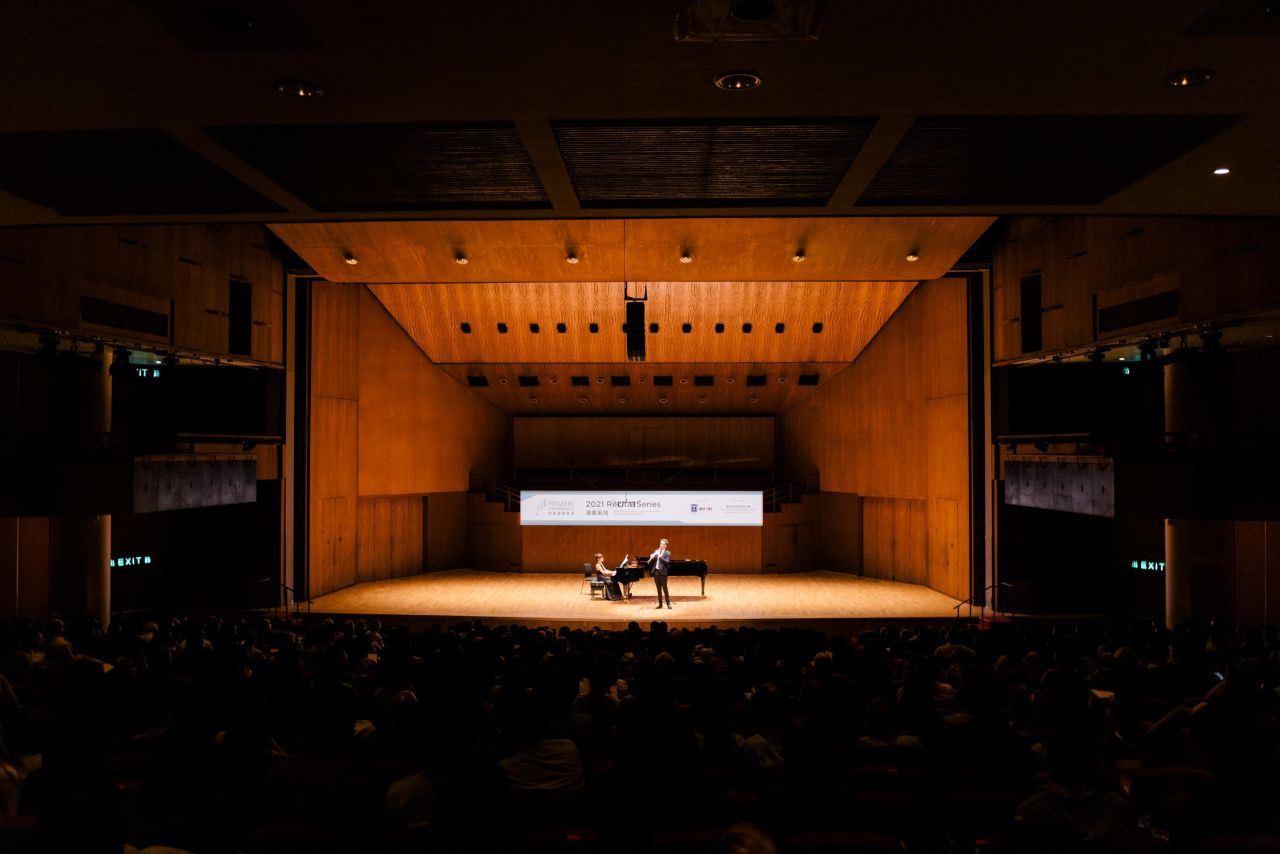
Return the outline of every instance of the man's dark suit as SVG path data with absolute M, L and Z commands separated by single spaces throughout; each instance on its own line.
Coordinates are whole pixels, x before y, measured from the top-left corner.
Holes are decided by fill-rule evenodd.
M 664 595 L 668 609 L 670 607 L 670 597 L 668 587 L 668 578 L 670 559 L 670 551 L 661 547 L 651 554 L 649 561 L 656 586 L 658 595 L 658 608 L 662 607 Z

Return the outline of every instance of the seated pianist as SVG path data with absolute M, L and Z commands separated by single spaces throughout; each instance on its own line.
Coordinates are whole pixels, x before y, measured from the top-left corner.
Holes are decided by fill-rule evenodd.
M 597 553 L 595 557 L 595 573 L 604 580 L 605 599 L 612 601 L 623 599 L 623 594 L 618 583 L 614 578 L 617 574 L 617 570 L 610 570 L 605 566 L 603 554 Z M 628 558 L 624 558 L 623 563 L 619 566 L 625 566 Z

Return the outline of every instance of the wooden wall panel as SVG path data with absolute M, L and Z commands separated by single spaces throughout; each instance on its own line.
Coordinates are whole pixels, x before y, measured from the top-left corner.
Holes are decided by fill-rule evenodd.
M 357 566 L 355 584 L 391 578 L 392 529 L 390 500 L 381 498 L 360 498 L 357 502 Z
M 1189 617 L 1222 619 L 1260 626 L 1274 624 L 1280 614 L 1280 521 L 1239 520 L 1178 519 L 1166 521 L 1165 557 L 1168 562 L 1165 576 L 1166 622 L 1172 626 Z
M 822 569 L 857 574 L 863 573 L 862 518 L 861 499 L 858 495 L 849 493 L 825 492 L 805 497 L 806 503 L 811 499 L 817 499 L 821 511 L 815 535 L 818 543 L 818 567 Z
M 162 232 L 161 257 L 168 268 L 163 274 L 171 280 L 174 300 L 173 341 L 176 347 L 212 353 L 228 351 L 229 325 L 228 319 L 230 292 L 226 258 L 212 231 L 204 226 L 182 226 Z
M 662 537 L 670 539 L 673 557 L 679 559 L 702 559 L 708 562 L 710 572 L 761 572 L 761 528 L 715 527 L 683 527 L 676 529 L 641 526 L 628 527 L 622 526 L 527 526 L 520 529 L 523 546 L 523 567 L 525 571 L 570 572 L 591 561 L 594 553 L 603 552 L 607 564 L 616 565 L 624 554 L 642 550 L 645 557 L 655 548 Z
M 961 511 L 963 501 L 945 498 L 930 498 L 927 504 L 927 553 L 925 557 L 929 576 L 925 583 L 932 587 L 961 599 L 968 598 L 969 581 L 968 577 L 969 531 L 966 519 Z
M 1096 341 L 1131 338 L 1140 333 L 1169 331 L 1193 324 L 1280 305 L 1280 223 L 1264 220 L 1197 219 L 1180 217 L 1025 217 L 1008 220 L 1006 240 L 996 246 L 993 258 L 993 359 L 998 362 L 1021 357 L 1020 280 L 1029 273 L 1041 273 L 1041 316 L 1043 337 L 1042 352 L 1051 353 L 1082 348 Z M 1179 316 L 1095 336 L 1094 307 L 1126 301 L 1173 288 L 1179 291 Z
M 522 544 L 522 530 L 517 513 L 507 513 L 500 504 L 486 501 L 480 493 L 468 493 L 468 530 L 471 568 L 498 571 L 520 570 L 521 566 Z
M 0 289 L 0 317 L 37 322 L 64 329 L 75 328 L 79 320 L 78 291 L 78 268 L 71 268 L 77 257 L 78 246 L 75 241 L 83 232 L 78 229 L 59 229 L 62 233 L 61 247 L 51 238 L 51 229 L 0 228 L 0 275 L 4 284 Z
M 765 513 L 761 531 L 763 572 L 786 572 L 811 571 L 819 568 L 818 557 L 820 550 L 818 539 L 818 529 L 820 521 L 820 495 L 812 494 L 803 497 L 801 502 L 783 504 L 778 512 Z
M 358 466 L 357 449 L 358 411 L 356 401 L 323 397 L 313 397 L 311 405 L 310 486 L 312 498 L 355 497 L 357 493 Z
M 468 514 L 468 494 L 464 492 L 433 493 L 426 498 L 426 556 L 424 570 L 429 571 L 469 567 L 467 518 Z
M 261 225 L 106 225 L 0 230 L 0 317 L 68 331 L 102 335 L 143 346 L 170 345 L 180 350 L 228 356 L 229 280 L 233 275 L 253 282 L 253 359 L 283 364 L 283 306 L 282 261 L 269 247 L 267 230 Z M 82 322 L 80 296 L 92 296 L 164 314 L 172 321 L 166 335 L 154 335 Z
M 514 418 L 515 468 L 552 468 L 621 466 L 640 467 L 651 466 L 671 467 L 691 461 L 702 467 L 772 468 L 774 464 L 774 419 L 769 417 L 700 418 L 622 417 L 584 418 Z
M 311 394 L 317 396 L 358 400 L 360 385 L 360 288 L 318 282 L 311 285 L 312 358 Z
M 311 504 L 309 555 L 309 595 L 315 596 L 346 587 L 355 582 L 357 575 L 357 499 L 353 495 L 328 498 L 313 498 Z
M 358 307 L 359 347 L 351 366 L 358 375 L 359 413 L 359 493 L 363 495 L 398 495 L 464 491 L 469 488 L 469 474 L 472 470 L 498 480 L 508 472 L 510 418 L 463 387 L 429 361 L 366 288 L 350 289 Z
M 425 565 L 424 542 L 424 528 L 425 516 L 422 496 L 398 496 L 393 498 L 379 499 L 388 503 L 389 526 L 391 533 L 391 547 L 389 557 L 390 577 L 398 577 L 421 574 Z
M 818 472 L 823 491 L 861 495 L 861 569 L 866 575 L 925 584 L 957 598 L 968 597 L 969 458 L 968 453 L 967 296 L 963 280 L 922 282 L 854 363 L 784 415 L 780 422 L 788 472 L 797 478 Z M 818 535 L 824 540 L 832 538 L 823 527 Z
M 358 498 L 358 538 L 356 583 L 420 574 L 423 569 L 423 499 L 419 496 Z

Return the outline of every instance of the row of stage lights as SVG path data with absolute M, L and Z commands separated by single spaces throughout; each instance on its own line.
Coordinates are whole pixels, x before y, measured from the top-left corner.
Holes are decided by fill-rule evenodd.
M 360 264 L 360 259 L 351 250 L 344 250 L 341 254 L 342 259 L 347 265 L 354 266 Z M 459 265 L 466 265 L 471 261 L 466 253 L 461 250 L 454 250 L 453 261 Z M 573 265 L 578 264 L 581 258 L 575 249 L 568 249 L 564 259 L 565 263 Z M 796 249 L 792 257 L 794 263 L 803 263 L 808 257 L 805 249 L 802 245 Z M 686 248 L 681 250 L 678 260 L 683 264 L 690 264 L 695 260 L 691 250 Z M 917 248 L 911 248 L 905 256 L 905 261 L 913 263 L 919 261 L 921 257 Z

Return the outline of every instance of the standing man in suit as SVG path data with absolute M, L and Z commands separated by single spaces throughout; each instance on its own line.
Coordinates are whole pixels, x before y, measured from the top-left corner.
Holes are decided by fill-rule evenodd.
M 660 539 L 659 547 L 649 556 L 649 560 L 658 595 L 658 609 L 663 608 L 663 600 L 665 596 L 667 609 L 671 609 L 670 597 L 668 587 L 668 576 L 671 554 L 668 547 L 668 539 Z

